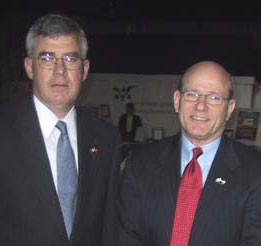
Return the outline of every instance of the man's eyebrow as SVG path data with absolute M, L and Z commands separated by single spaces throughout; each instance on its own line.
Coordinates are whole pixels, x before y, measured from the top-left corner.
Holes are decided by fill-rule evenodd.
M 56 56 L 54 52 L 45 51 L 41 51 L 38 55 L 39 56 L 49 55 L 50 56 Z M 77 52 L 67 52 L 69 53 L 64 53 L 63 56 L 67 56 L 80 57 L 79 53 Z
M 64 56 L 69 56 L 80 57 L 79 53 L 77 52 L 67 52 L 69 53 L 65 53 Z
M 47 51 L 43 51 L 38 54 L 40 56 L 46 55 L 55 56 L 55 54 L 56 53 Z

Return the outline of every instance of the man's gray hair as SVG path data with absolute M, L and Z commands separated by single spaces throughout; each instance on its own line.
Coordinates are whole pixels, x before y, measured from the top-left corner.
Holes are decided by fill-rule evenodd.
M 81 48 L 81 59 L 85 59 L 87 54 L 88 48 L 87 38 L 85 33 L 79 24 L 75 21 L 69 17 L 55 14 L 49 14 L 42 17 L 35 22 L 31 27 L 26 37 L 26 51 L 28 56 L 31 57 L 33 56 L 34 42 L 34 37 L 41 36 L 50 38 L 54 38 L 59 37 L 63 35 L 75 35 L 79 40 L 79 44 Z

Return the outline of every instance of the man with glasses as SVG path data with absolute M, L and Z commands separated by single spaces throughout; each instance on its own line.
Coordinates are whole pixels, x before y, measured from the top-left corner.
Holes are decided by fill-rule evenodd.
M 117 129 L 109 124 L 94 117 L 91 110 L 74 106 L 82 85 L 88 74 L 89 62 L 86 56 L 88 48 L 86 36 L 79 24 L 66 16 L 56 15 L 46 15 L 37 20 L 30 29 L 26 38 L 26 44 L 27 56 L 24 62 L 27 75 L 32 81 L 33 94 L 14 105 L 0 109 L 1 114 L 0 127 L 1 144 L 0 167 L 0 192 L 1 196 L 0 207 L 0 245 L 21 246 L 64 246 L 68 245 L 83 246 L 112 245 L 115 234 L 114 227 L 115 198 L 119 173 L 117 155 L 120 136 Z
M 133 246 L 169 245 L 174 246 L 207 246 L 230 246 L 261 245 L 261 154 L 244 145 L 230 139 L 223 134 L 225 123 L 230 117 L 235 107 L 231 76 L 221 65 L 210 61 L 204 61 L 191 66 L 184 74 L 180 84 L 173 97 L 175 110 L 178 114 L 182 132 L 176 136 L 169 137 L 159 142 L 141 146 L 131 154 L 127 161 L 126 167 L 120 193 L 119 206 L 120 213 L 119 228 L 119 241 L 118 245 Z

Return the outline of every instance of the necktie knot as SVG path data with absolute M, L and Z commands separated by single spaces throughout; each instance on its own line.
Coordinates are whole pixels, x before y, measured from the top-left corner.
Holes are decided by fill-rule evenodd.
M 203 152 L 201 148 L 199 147 L 197 147 L 193 149 L 193 159 L 196 160 Z
M 67 135 L 67 128 L 66 123 L 62 121 L 58 121 L 56 125 L 56 126 L 60 131 L 61 133 Z

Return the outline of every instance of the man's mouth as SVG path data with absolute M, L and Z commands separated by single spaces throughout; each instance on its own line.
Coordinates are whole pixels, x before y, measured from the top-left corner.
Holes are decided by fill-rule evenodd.
M 68 87 L 68 85 L 64 83 L 62 84 L 56 83 L 58 84 L 54 84 L 50 86 L 52 87 Z
M 210 119 L 208 118 L 199 116 L 193 115 L 190 117 L 194 120 L 202 121 L 206 121 Z

